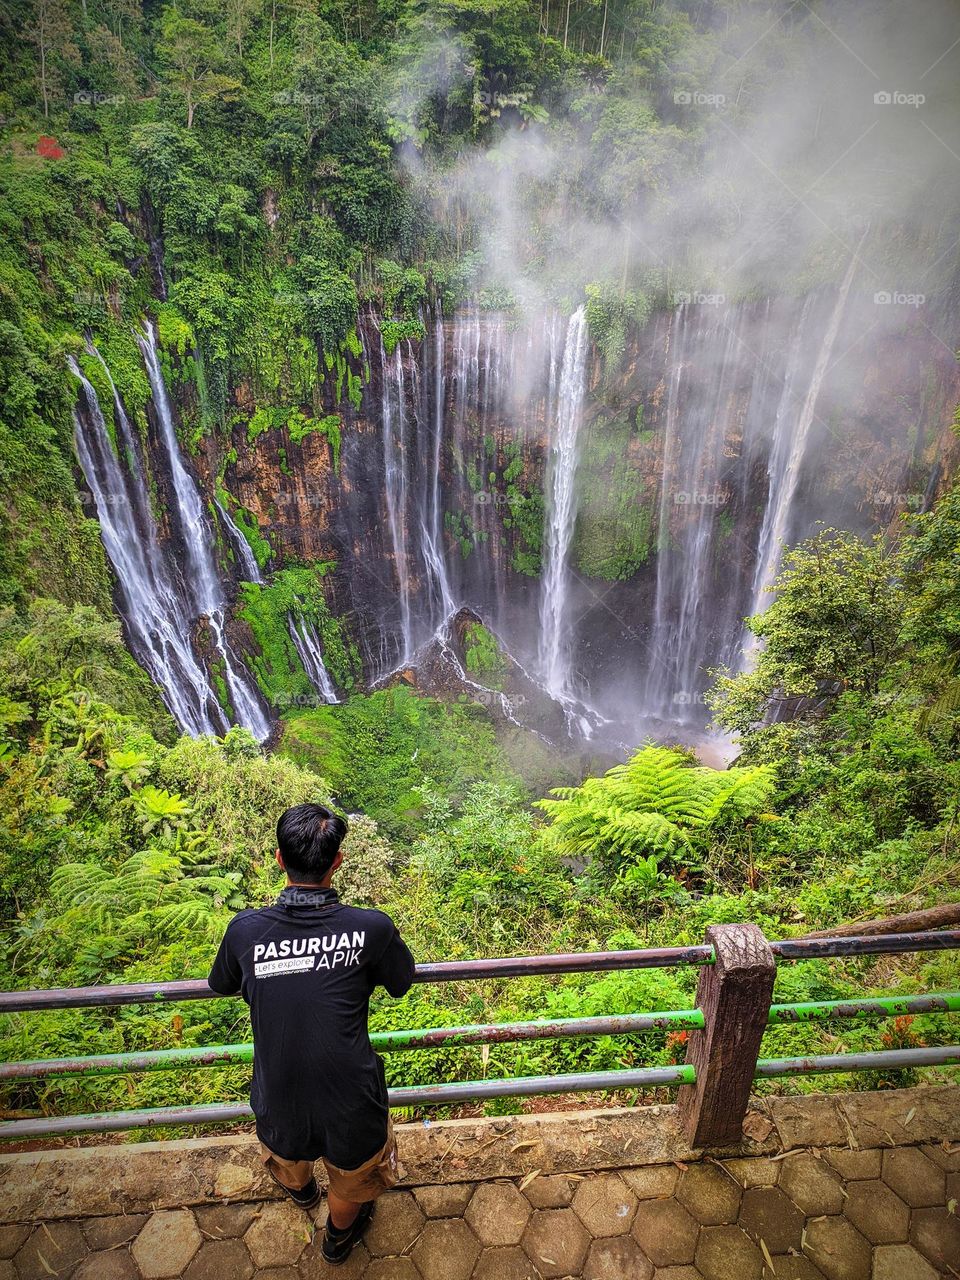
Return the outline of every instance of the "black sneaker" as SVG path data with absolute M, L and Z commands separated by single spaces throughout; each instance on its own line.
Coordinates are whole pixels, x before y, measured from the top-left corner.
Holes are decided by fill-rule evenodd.
M 322 1257 L 329 1265 L 339 1265 L 346 1261 L 353 1247 L 358 1243 L 372 1216 L 375 1202 L 370 1201 L 362 1204 L 355 1220 L 349 1227 L 342 1229 L 336 1228 L 328 1217 L 321 1246 Z
M 303 1188 L 295 1189 L 290 1187 L 281 1182 L 271 1168 L 267 1166 L 268 1171 L 275 1182 L 298 1206 L 304 1209 L 313 1208 L 319 1201 L 321 1197 L 321 1191 L 314 1176 Z

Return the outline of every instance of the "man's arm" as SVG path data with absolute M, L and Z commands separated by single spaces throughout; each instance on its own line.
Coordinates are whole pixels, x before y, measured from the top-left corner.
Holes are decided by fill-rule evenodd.
M 208 977 L 208 984 L 214 992 L 224 995 L 234 995 L 240 992 L 242 980 L 242 970 L 232 949 L 229 924 Z
M 415 973 L 415 962 L 412 954 L 394 925 L 392 937 L 380 958 L 372 968 L 371 975 L 374 985 L 382 985 L 391 996 L 399 997 L 405 994 L 412 986 Z

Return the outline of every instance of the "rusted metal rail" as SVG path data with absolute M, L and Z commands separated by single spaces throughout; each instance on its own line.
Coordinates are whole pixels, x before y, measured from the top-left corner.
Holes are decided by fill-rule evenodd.
M 582 1036 L 625 1035 L 669 1029 L 690 1031 L 687 1062 L 681 1066 L 423 1085 L 391 1091 L 393 1106 L 437 1106 L 492 1097 L 679 1086 L 681 1110 L 696 1146 L 738 1141 L 751 1083 L 758 1078 L 866 1070 L 888 1070 L 960 1063 L 960 1045 L 768 1060 L 758 1058 L 761 1037 L 766 1026 L 838 1018 L 857 1019 L 960 1010 L 960 992 L 772 1005 L 771 996 L 776 961 L 828 957 L 852 957 L 960 948 L 960 929 L 892 935 L 793 939 L 768 942 L 754 925 L 726 925 L 709 928 L 705 944 L 685 947 L 457 961 L 417 966 L 416 982 L 431 983 L 682 966 L 700 968 L 696 1009 L 503 1024 L 480 1024 L 375 1033 L 371 1042 L 382 1051 Z M 252 1060 L 253 1046 L 247 1044 L 56 1059 L 0 1065 L 0 1081 L 64 1075 L 95 1075 L 244 1063 Z M 204 1107 L 172 1107 L 78 1116 L 29 1117 L 0 1124 L 0 1140 L 126 1129 L 237 1122 L 251 1115 L 246 1104 L 228 1103 Z M 130 1004 L 220 998 L 202 979 L 185 981 L 0 993 L 0 1015 L 68 1007 L 109 1007 Z
M 452 961 L 418 965 L 414 981 L 418 983 L 441 983 L 487 979 L 686 966 L 706 966 L 715 963 L 712 945 L 695 946 Z M 163 1003 L 223 997 L 212 991 L 204 978 L 172 982 L 123 984 L 40 990 L 0 992 L 0 1014 L 52 1008 L 97 1007 L 144 1003 Z M 785 960 L 799 960 L 827 957 L 847 957 L 960 948 L 960 930 L 944 930 L 939 932 L 855 937 L 780 940 L 768 944 L 774 957 Z

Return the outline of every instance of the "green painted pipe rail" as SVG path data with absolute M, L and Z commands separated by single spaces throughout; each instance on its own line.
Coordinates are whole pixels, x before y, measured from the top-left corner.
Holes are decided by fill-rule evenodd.
M 378 1032 L 371 1035 L 372 1047 L 385 1052 L 453 1045 L 504 1043 L 583 1036 L 627 1035 L 656 1030 L 672 1031 L 701 1029 L 705 1025 L 702 1011 L 694 1009 L 643 1014 L 621 1015 Z M 58 1076 L 91 1076 L 229 1065 L 253 1062 L 253 1044 L 230 1045 L 134 1052 L 0 1064 L 0 1081 Z M 882 1018 L 934 1012 L 960 1012 L 960 991 L 910 996 L 890 996 L 838 1001 L 805 1002 L 771 1006 L 767 1025 L 783 1025 L 837 1019 Z
M 696 1083 L 696 1069 L 688 1064 L 671 1067 L 592 1072 L 556 1076 L 511 1078 L 404 1087 L 388 1090 L 391 1108 L 446 1105 L 505 1096 L 519 1097 L 569 1092 L 587 1092 L 690 1085 Z M 0 1123 L 0 1143 L 83 1133 L 245 1122 L 253 1117 L 248 1103 L 231 1102 L 194 1106 L 157 1108 L 123 1112 L 105 1112 L 80 1115 L 27 1117 Z M 754 1079 L 873 1070 L 898 1070 L 960 1063 L 960 1045 L 758 1061 Z

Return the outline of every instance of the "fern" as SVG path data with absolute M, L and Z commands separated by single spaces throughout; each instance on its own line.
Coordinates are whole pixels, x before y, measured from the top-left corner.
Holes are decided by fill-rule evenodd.
M 561 853 L 578 858 L 588 857 L 617 863 L 634 862 L 651 855 L 695 859 L 695 836 L 722 823 L 749 818 L 763 809 L 773 790 L 772 770 L 767 766 L 742 767 L 721 771 L 694 765 L 680 752 L 656 746 L 642 747 L 630 760 L 609 770 L 602 778 L 587 779 L 580 787 L 554 788 L 549 798 L 536 802 L 552 821 L 546 837 Z
M 25 950 L 71 952 L 88 978 L 103 977 L 114 967 L 155 952 L 158 947 L 177 942 L 186 936 L 214 939 L 223 931 L 222 908 L 237 909 L 244 905 L 240 872 L 221 874 L 208 865 L 199 869 L 191 865 L 191 854 L 184 856 L 167 846 L 153 845 L 130 856 L 112 870 L 94 862 L 62 864 L 51 877 L 51 897 L 59 912 L 42 923 L 26 941 Z

